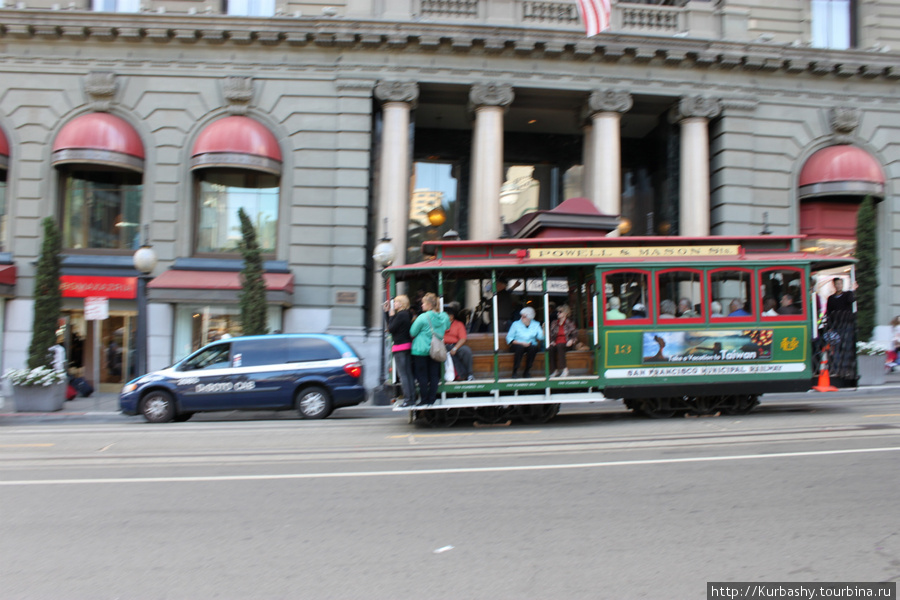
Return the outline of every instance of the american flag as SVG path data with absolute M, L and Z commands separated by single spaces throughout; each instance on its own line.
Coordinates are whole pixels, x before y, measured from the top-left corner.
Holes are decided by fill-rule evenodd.
M 587 37 L 594 36 L 610 27 L 611 0 L 578 0 L 578 7 L 584 23 Z

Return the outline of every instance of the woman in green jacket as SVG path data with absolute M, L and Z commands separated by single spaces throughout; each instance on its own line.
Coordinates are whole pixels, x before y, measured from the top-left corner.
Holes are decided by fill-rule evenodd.
M 431 340 L 434 333 L 442 343 L 445 331 L 449 328 L 450 322 L 447 314 L 439 311 L 439 304 L 438 297 L 433 293 L 426 293 L 421 302 L 422 312 L 413 323 L 410 330 L 410 334 L 412 338 L 412 346 L 411 350 L 414 374 L 419 386 L 421 404 L 430 405 L 435 402 L 440 378 L 440 370 L 441 364 L 430 357 Z

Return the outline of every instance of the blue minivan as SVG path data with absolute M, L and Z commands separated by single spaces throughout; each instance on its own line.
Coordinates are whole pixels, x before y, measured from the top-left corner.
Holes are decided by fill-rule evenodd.
M 142 414 L 150 422 L 187 421 L 195 412 L 233 410 L 280 410 L 297 409 L 304 419 L 324 419 L 336 408 L 360 404 L 366 400 L 361 359 L 353 348 L 340 337 L 326 334 L 274 334 L 231 338 L 211 343 L 168 368 L 138 377 L 124 386 L 119 399 L 121 412 L 128 415 Z

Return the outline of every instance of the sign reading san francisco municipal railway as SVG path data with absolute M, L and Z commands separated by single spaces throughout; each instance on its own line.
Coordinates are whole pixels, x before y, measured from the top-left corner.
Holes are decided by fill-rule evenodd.
M 740 245 L 709 245 L 705 246 L 676 246 L 654 247 L 621 247 L 599 248 L 536 248 L 528 249 L 528 259 L 587 259 L 610 258 L 643 258 L 666 257 L 699 257 L 722 256 L 738 256 L 740 252 Z

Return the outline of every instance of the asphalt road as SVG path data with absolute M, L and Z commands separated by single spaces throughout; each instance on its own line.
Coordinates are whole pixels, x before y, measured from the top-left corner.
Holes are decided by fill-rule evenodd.
M 416 429 L 399 416 L 365 418 L 349 415 L 324 421 L 205 421 L 159 426 L 138 422 L 4 426 L 0 440 L 0 598 L 30 599 L 185 598 L 337 598 L 341 599 L 706 598 L 706 581 L 896 581 L 900 576 L 900 525 L 898 463 L 900 456 L 900 401 L 891 393 L 852 400 L 819 398 L 765 403 L 750 416 L 647 421 L 614 408 L 579 407 L 542 426 L 474 427 L 469 423 L 444 430 Z

